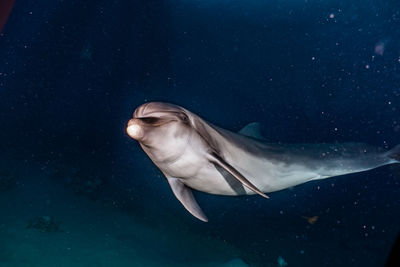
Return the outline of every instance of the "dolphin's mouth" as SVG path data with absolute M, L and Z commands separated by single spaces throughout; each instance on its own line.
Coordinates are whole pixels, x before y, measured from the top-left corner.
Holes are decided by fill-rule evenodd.
M 153 117 L 142 117 L 140 118 L 136 118 L 138 119 L 146 124 L 149 124 L 153 126 L 159 124 L 161 120 L 159 119 L 161 118 Z
M 155 127 L 164 125 L 173 121 L 177 121 L 177 119 L 172 118 L 158 117 L 154 117 L 148 116 L 150 117 L 138 117 L 134 118 L 129 122 L 133 121 L 133 122 L 142 126 L 151 126 Z M 129 123 L 128 124 L 129 126 Z
M 143 118 L 138 118 L 145 123 L 145 124 L 150 125 L 154 127 L 161 126 L 174 121 L 177 121 L 177 119 L 171 118 L 164 118 L 150 117 L 147 117 Z

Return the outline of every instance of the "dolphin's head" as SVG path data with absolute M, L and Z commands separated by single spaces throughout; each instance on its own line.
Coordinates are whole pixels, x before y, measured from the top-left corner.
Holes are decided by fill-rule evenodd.
M 190 113 L 184 109 L 178 106 L 172 104 L 157 102 L 149 102 L 140 106 L 134 111 L 133 118 L 129 120 L 126 131 L 130 137 L 138 141 L 143 146 L 152 150 L 156 149 L 162 152 L 170 154 L 183 148 L 186 143 L 182 142 L 187 140 L 191 132 Z

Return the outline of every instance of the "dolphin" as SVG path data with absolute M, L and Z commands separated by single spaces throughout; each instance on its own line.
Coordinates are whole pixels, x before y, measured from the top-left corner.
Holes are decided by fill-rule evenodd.
M 226 130 L 207 122 L 195 114 L 182 107 L 173 104 L 158 102 L 149 102 L 138 107 L 133 114 L 133 118 L 129 120 L 126 130 L 129 136 L 138 141 L 144 151 L 165 176 L 175 196 L 191 214 L 202 221 L 207 222 L 207 218 L 193 196 L 192 189 L 216 195 L 247 195 L 258 194 L 266 198 L 268 193 L 288 188 L 311 181 L 352 173 L 365 171 L 385 165 L 400 162 L 400 144 L 387 152 L 380 148 L 361 143 L 307 144 L 280 144 L 270 143 L 261 136 L 258 123 L 251 123 L 237 133 Z

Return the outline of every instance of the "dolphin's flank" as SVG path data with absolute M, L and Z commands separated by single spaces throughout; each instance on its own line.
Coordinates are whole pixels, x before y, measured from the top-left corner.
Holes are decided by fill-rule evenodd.
M 150 102 L 142 105 L 137 108 L 127 126 L 127 132 L 129 136 L 138 141 L 142 148 L 167 179 L 175 196 L 192 215 L 203 221 L 209 221 L 193 197 L 192 189 L 219 195 L 243 195 L 258 194 L 268 199 L 266 193 L 273 192 L 314 180 L 369 170 L 380 166 L 400 162 L 400 145 L 388 151 L 362 143 L 308 144 L 280 144 L 268 143 L 260 134 L 258 123 L 252 123 L 243 128 L 238 134 L 212 125 L 184 108 L 172 104 L 157 102 Z

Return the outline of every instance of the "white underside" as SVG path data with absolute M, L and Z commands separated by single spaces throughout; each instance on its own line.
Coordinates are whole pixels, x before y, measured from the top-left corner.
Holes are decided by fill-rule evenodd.
M 301 166 L 292 166 L 288 167 L 280 166 L 274 166 L 268 162 L 264 162 L 254 159 L 252 163 L 243 168 L 236 166 L 236 169 L 241 173 L 262 192 L 267 193 L 284 189 L 313 180 L 326 178 L 329 176 L 323 176 L 317 173 L 309 171 Z M 236 195 L 238 194 L 229 184 L 226 180 L 211 163 L 202 168 L 196 176 L 183 179 L 184 183 L 194 189 L 212 194 L 225 195 Z M 255 194 L 252 190 L 245 187 L 245 194 L 250 195 Z
M 314 180 L 323 179 L 340 175 L 368 170 L 379 166 L 372 166 L 368 168 L 342 168 L 339 160 L 337 166 L 329 168 L 322 163 L 320 169 L 310 168 L 307 162 L 290 164 L 286 163 L 273 163 L 264 158 L 260 158 L 246 152 L 234 146 L 227 147 L 223 158 L 259 189 L 265 193 L 273 192 L 291 187 Z M 181 178 L 185 184 L 194 189 L 212 194 L 225 195 L 238 195 L 212 163 L 207 160 L 207 156 L 192 146 L 188 146 L 182 156 L 175 162 L 167 167 L 169 174 L 174 177 Z M 255 194 L 252 190 L 245 188 L 245 192 L 239 194 Z

